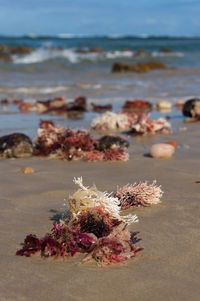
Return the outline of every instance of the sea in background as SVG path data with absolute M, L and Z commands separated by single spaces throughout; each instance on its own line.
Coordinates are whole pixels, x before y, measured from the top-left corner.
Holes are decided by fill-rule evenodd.
M 23 55 L 12 55 L 12 62 L 0 62 L 0 99 L 23 99 L 27 101 L 43 100 L 52 98 L 56 96 L 64 96 L 67 100 L 71 100 L 81 95 L 86 96 L 89 102 L 104 103 L 113 103 L 115 111 L 119 110 L 122 101 L 129 99 L 145 99 L 155 103 L 159 100 L 166 99 L 174 103 L 200 94 L 200 37 L 168 37 L 134 36 L 119 36 L 115 35 L 102 37 L 82 36 L 77 36 L 63 34 L 56 36 L 31 36 L 12 37 L 0 36 L 0 44 L 12 47 L 24 45 L 34 49 L 31 53 Z M 27 115 L 21 115 L 15 107 L 6 111 L 1 109 L 0 129 L 3 135 L 15 131 L 24 131 L 32 136 L 36 135 L 36 129 L 41 116 Z M 172 68 L 164 70 L 157 70 L 146 73 L 111 73 L 113 63 L 120 62 L 131 64 L 149 61 L 156 61 L 161 62 Z M 62 124 L 81 126 L 82 120 L 65 120 L 61 116 L 53 118 Z M 91 120 L 97 114 L 90 114 L 85 117 L 87 128 Z M 162 51 L 162 47 L 166 49 L 170 51 Z M 157 117 L 157 113 L 154 113 L 153 117 Z M 178 114 L 173 111 L 174 117 Z

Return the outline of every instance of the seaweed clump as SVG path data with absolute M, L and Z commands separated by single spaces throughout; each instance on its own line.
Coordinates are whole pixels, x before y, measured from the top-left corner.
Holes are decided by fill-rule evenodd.
M 150 205 L 152 204 L 156 204 L 160 203 L 160 200 L 163 194 L 163 192 L 161 189 L 161 187 L 156 185 L 156 181 L 153 181 L 153 183 L 149 185 L 148 184 L 147 182 L 140 182 L 138 185 L 137 183 L 131 184 L 126 185 L 121 188 L 118 188 L 116 194 L 115 192 L 114 197 L 116 197 L 119 199 L 122 209 L 127 209 L 131 207 L 137 207 L 141 206 L 145 207 Z
M 70 216 L 66 219 L 60 221 L 60 223 L 54 223 L 53 227 L 50 234 L 48 233 L 41 239 L 34 235 L 30 234 L 25 238 L 23 247 L 15 253 L 16 255 L 29 257 L 38 252 L 44 257 L 61 257 L 66 258 L 74 256 L 77 253 L 85 253 L 86 255 L 83 261 L 95 260 L 99 266 L 103 266 L 115 263 L 123 262 L 132 257 L 136 256 L 138 252 L 143 249 L 134 245 L 139 241 L 136 237 L 136 233 L 130 233 L 128 229 L 128 224 L 138 221 L 135 215 L 120 216 L 120 203 L 118 199 L 105 192 L 98 191 L 95 186 L 89 188 L 84 186 L 82 182 L 82 178 L 77 178 L 74 182 L 79 185 L 79 189 L 69 198 L 70 212 Z
M 129 159 L 129 155 L 127 149 L 128 144 L 123 139 L 119 137 L 115 137 L 115 138 L 111 136 L 107 138 L 107 144 L 102 147 L 101 138 L 99 141 L 93 138 L 91 134 L 84 130 L 73 130 L 69 128 L 67 129 L 61 126 L 56 127 L 52 121 L 40 121 L 40 127 L 38 130 L 38 135 L 35 139 L 35 149 L 34 153 L 38 156 L 50 156 L 51 158 L 71 160 L 83 159 L 85 161 L 126 161 Z
M 102 116 L 97 118 L 92 121 L 91 128 L 92 130 L 103 131 L 116 131 L 123 130 L 127 131 L 131 134 L 139 135 L 156 134 L 166 134 L 171 133 L 171 126 L 169 122 L 162 118 L 160 118 L 157 120 L 150 120 L 147 114 L 127 113 L 119 113 L 105 112 Z

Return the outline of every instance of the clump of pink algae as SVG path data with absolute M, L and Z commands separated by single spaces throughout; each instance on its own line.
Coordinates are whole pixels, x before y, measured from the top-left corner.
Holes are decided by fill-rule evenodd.
M 95 260 L 99 266 L 103 266 L 115 263 L 123 262 L 136 255 L 142 248 L 136 247 L 135 243 L 140 240 L 135 239 L 135 233 L 131 233 L 128 229 L 128 223 L 136 221 L 136 216 L 129 215 L 126 217 L 120 215 L 120 210 L 119 201 L 109 194 L 99 191 L 94 187 L 88 188 L 83 186 L 81 178 L 75 181 L 81 188 L 70 198 L 69 202 L 72 202 L 69 218 L 59 223 L 55 222 L 51 231 L 51 233 L 47 233 L 43 238 L 39 238 L 35 235 L 30 234 L 25 238 L 23 247 L 15 253 L 16 255 L 29 257 L 34 254 L 39 252 L 42 257 L 61 257 L 66 258 L 74 256 L 77 253 L 85 253 L 86 255 L 83 261 Z M 79 208 L 79 197 L 87 196 L 87 202 L 82 204 Z
M 39 252 L 42 257 L 60 257 L 67 258 L 72 257 L 77 253 L 84 253 L 86 255 L 82 262 L 86 262 L 91 260 L 95 260 L 98 266 L 103 266 L 115 263 L 122 263 L 136 255 L 142 248 L 134 246 L 140 239 L 136 238 L 137 232 L 129 232 L 128 225 L 138 221 L 136 215 L 121 215 L 121 209 L 126 209 L 135 206 L 145 206 L 159 203 L 163 193 L 160 186 L 156 186 L 156 181 L 149 185 L 145 182 L 137 184 L 126 185 L 121 188 L 117 189 L 116 193 L 101 192 L 95 186 L 89 187 L 85 187 L 82 182 L 82 178 L 78 178 L 73 181 L 80 187 L 69 199 L 69 203 L 70 215 L 59 223 L 55 222 L 50 233 L 47 233 L 43 238 L 39 238 L 35 235 L 31 234 L 25 238 L 23 247 L 15 253 L 16 255 L 29 257 L 34 254 Z

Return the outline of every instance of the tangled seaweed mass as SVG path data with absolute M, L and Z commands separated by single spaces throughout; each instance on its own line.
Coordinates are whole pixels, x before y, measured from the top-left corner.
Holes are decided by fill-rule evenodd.
M 40 156 L 50 156 L 50 158 L 65 159 L 69 160 L 76 159 L 74 160 L 81 159 L 85 161 L 126 161 L 130 158 L 126 147 L 123 146 L 124 140 L 119 137 L 115 137 L 119 144 L 111 142 L 108 149 L 104 148 L 98 149 L 102 142 L 93 138 L 89 132 L 82 130 L 78 130 L 66 129 L 60 126 L 56 127 L 52 121 L 42 121 L 38 130 L 38 135 L 35 139 L 35 155 Z M 112 135 L 109 140 L 113 140 Z M 128 142 L 126 145 L 128 146 Z
M 156 186 L 154 181 L 149 187 L 146 182 L 132 185 L 128 185 L 118 190 L 115 194 L 99 191 L 95 186 L 89 187 L 85 187 L 82 182 L 82 178 L 74 179 L 75 184 L 80 187 L 69 199 L 69 206 L 70 210 L 69 215 L 63 213 L 63 218 L 59 223 L 55 222 L 50 234 L 48 232 L 43 238 L 39 238 L 35 235 L 31 234 L 25 238 L 23 247 L 15 253 L 16 255 L 29 257 L 39 251 L 42 257 L 60 257 L 67 258 L 72 257 L 77 253 L 82 253 L 87 254 L 81 262 L 86 262 L 91 260 L 95 260 L 99 266 L 109 265 L 113 263 L 119 263 L 124 262 L 130 258 L 134 257 L 143 248 L 134 246 L 141 239 L 137 239 L 136 232 L 133 233 L 128 230 L 128 225 L 138 221 L 137 216 L 130 214 L 125 216 L 121 214 L 121 209 L 125 209 L 136 204 L 137 199 L 139 205 L 154 204 L 158 203 L 162 194 L 161 188 Z M 128 197 L 133 201 L 128 202 Z M 130 206 L 124 204 L 130 202 Z
M 171 127 L 170 123 L 165 120 L 166 119 L 161 118 L 157 120 L 152 120 L 148 119 L 148 115 L 144 114 L 128 113 L 121 113 L 105 112 L 102 116 L 97 118 L 92 121 L 91 128 L 92 130 L 103 131 L 107 131 L 128 130 L 132 134 L 140 135 L 155 134 L 159 133 L 160 134 L 167 134 L 171 133 Z

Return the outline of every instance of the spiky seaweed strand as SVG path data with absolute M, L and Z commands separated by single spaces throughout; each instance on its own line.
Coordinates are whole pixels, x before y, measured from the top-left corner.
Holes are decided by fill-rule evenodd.
M 115 192 L 114 196 L 117 197 L 120 202 L 122 209 L 127 209 L 133 206 L 144 206 L 144 207 L 152 204 L 156 204 L 160 203 L 160 200 L 163 194 L 163 191 L 161 190 L 161 186 L 157 186 L 155 179 L 152 184 L 148 184 L 148 182 L 139 182 L 139 184 L 136 183 L 132 184 L 128 184 L 122 187 L 123 188 L 118 188 L 116 194 Z

